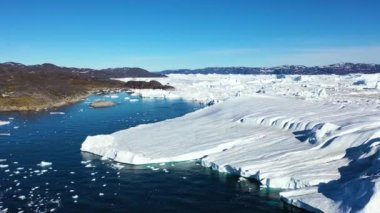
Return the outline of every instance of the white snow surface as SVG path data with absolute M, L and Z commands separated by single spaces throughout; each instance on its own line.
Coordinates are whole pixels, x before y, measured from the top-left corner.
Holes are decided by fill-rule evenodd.
M 208 103 L 213 102 L 217 104 L 177 118 L 151 124 L 141 125 L 107 135 L 88 136 L 82 145 L 81 150 L 103 156 L 115 161 L 132 164 L 146 164 L 201 159 L 202 165 L 223 172 L 236 174 L 246 178 L 258 180 L 266 187 L 287 189 L 280 194 L 287 203 L 315 212 L 377 212 L 380 206 L 380 92 L 377 88 L 380 74 L 368 75 L 357 74 L 342 76 L 305 76 L 294 81 L 295 76 L 288 76 L 284 79 L 277 79 L 273 76 L 207 75 L 171 75 L 160 82 L 176 86 L 176 91 L 134 91 L 144 97 L 176 97 Z M 364 79 L 367 85 L 352 85 L 359 79 Z

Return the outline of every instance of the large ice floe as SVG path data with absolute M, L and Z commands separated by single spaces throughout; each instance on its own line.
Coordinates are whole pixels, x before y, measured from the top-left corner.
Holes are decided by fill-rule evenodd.
M 202 165 L 219 171 L 238 175 L 259 181 L 265 187 L 282 188 L 281 196 L 289 204 L 315 212 L 378 212 L 380 205 L 380 92 L 377 87 L 380 75 L 318 76 L 288 76 L 282 80 L 273 76 L 207 75 L 173 75 L 159 81 L 176 86 L 176 91 L 158 91 L 134 91 L 145 97 L 178 97 L 207 103 L 211 102 L 218 103 L 178 118 L 142 125 L 108 135 L 88 136 L 82 145 L 81 150 L 99 155 L 120 162 L 132 164 L 144 164 L 201 159 Z M 365 84 L 355 84 L 359 79 L 364 80 Z

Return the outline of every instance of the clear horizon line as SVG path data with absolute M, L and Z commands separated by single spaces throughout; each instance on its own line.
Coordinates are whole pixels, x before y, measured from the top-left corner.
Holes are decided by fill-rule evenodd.
M 13 61 L 3 61 L 5 62 L 0 62 L 0 64 L 12 63 L 25 65 L 26 66 L 33 66 L 47 64 L 51 64 L 60 67 L 70 68 L 85 69 L 102 70 L 107 69 L 128 68 L 138 68 L 146 70 L 152 72 L 158 72 L 170 70 L 194 70 L 212 68 L 272 68 L 284 66 L 294 66 L 315 67 L 321 67 L 334 65 L 339 64 L 349 64 L 347 63 L 356 64 L 361 64 L 380 65 L 377 63 L 353 62 L 340 62 L 325 64 L 314 65 L 292 64 L 285 64 L 266 66 L 246 66 L 242 65 L 236 66 L 207 66 L 195 68 L 173 68 L 158 70 L 154 70 L 154 71 L 147 69 L 142 66 L 124 66 L 106 67 L 102 67 L 80 66 L 70 66 L 62 65 L 50 62 L 34 63 L 24 63 Z

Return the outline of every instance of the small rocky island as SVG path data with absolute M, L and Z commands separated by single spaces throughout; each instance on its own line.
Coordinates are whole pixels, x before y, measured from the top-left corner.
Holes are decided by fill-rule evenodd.
M 95 108 L 102 108 L 115 106 L 116 104 L 115 102 L 109 101 L 97 100 L 99 101 L 96 101 L 90 104 L 90 107 Z
M 0 111 L 38 111 L 62 106 L 82 100 L 92 94 L 104 91 L 119 91 L 139 88 L 140 89 L 173 89 L 173 87 L 162 85 L 158 81 L 145 82 L 135 81 L 127 83 L 115 80 L 111 80 L 111 78 L 116 78 L 131 77 L 135 78 L 142 77 L 167 77 L 164 75 L 150 72 L 140 68 L 119 68 L 98 70 L 85 68 L 62 67 L 51 64 L 31 65 L 27 65 L 11 62 L 6 63 L 0 63 Z

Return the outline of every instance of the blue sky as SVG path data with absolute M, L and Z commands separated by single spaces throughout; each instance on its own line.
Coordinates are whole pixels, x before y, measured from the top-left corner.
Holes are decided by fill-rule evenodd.
M 48 62 L 59 65 L 98 68 L 128 66 L 137 66 L 153 71 L 181 68 L 198 68 L 210 66 L 272 66 L 286 64 L 321 65 L 339 62 L 357 62 L 380 63 L 380 0 L 260 0 L 101 0 L 0 0 L 0 62 L 15 61 L 27 64 L 34 64 Z

